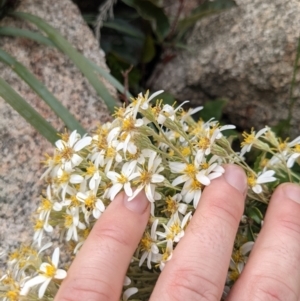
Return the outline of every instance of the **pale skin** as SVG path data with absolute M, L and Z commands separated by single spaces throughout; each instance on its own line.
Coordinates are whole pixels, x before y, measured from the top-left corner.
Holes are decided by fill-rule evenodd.
M 150 299 L 150 301 L 162 300 L 167 301 L 202 301 L 219 301 L 222 295 L 235 236 L 243 212 L 246 189 L 246 177 L 244 171 L 237 166 L 227 165 L 225 174 L 215 180 L 204 190 L 201 200 L 184 236 L 176 248 L 172 258 L 166 265 L 158 280 Z M 54 301 L 119 301 L 127 268 L 145 228 L 150 214 L 150 206 L 143 192 L 129 203 L 121 192 L 96 223 L 87 240 L 75 259 L 68 272 L 68 276 L 63 282 Z M 246 267 L 225 301 L 300 301 L 300 187 L 295 184 L 287 183 L 279 186 L 274 193 L 270 201 L 263 227 L 254 246 Z

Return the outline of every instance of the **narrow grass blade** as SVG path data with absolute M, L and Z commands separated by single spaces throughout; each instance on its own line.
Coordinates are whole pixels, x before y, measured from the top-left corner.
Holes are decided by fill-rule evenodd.
M 10 105 L 29 123 L 42 135 L 50 142 L 53 144 L 58 140 L 57 131 L 34 109 L 13 89 L 10 86 L 7 82 L 0 78 L 0 96 Z
M 11 27 L 0 27 L 0 35 L 19 37 L 27 38 L 39 43 L 49 46 L 57 47 L 56 46 L 50 39 L 39 33 L 24 29 L 22 29 Z M 87 58 L 86 59 L 90 65 L 93 69 L 109 82 L 121 93 L 124 93 L 125 88 L 124 87 L 120 82 L 111 75 L 108 71 L 101 67 L 97 65 L 93 62 Z M 133 96 L 128 92 L 126 93 L 128 98 L 129 99 Z
M 48 38 L 41 34 L 30 30 L 22 29 L 11 27 L 0 27 L 0 35 L 11 36 L 18 37 L 22 37 L 27 38 L 39 43 L 49 46 L 55 46 Z
M 1 61 L 11 67 L 14 72 L 18 74 L 20 78 L 26 82 L 34 91 L 38 95 L 43 99 L 55 113 L 65 124 L 72 131 L 76 129 L 81 135 L 85 134 L 86 132 L 82 126 L 74 117 L 69 111 L 69 110 L 62 105 L 60 101 L 56 99 L 52 93 L 24 66 L 7 53 L 4 50 L 0 49 L 0 61 Z
M 58 31 L 38 17 L 30 14 L 18 12 L 12 12 L 11 15 L 28 21 L 34 24 L 47 35 L 48 38 L 64 53 L 68 56 L 79 69 L 86 77 L 90 83 L 94 88 L 99 96 L 103 99 L 106 105 L 110 112 L 114 112 L 114 109 L 117 105 L 116 100 L 112 97 L 103 83 L 99 79 L 95 71 L 91 66 L 88 60 L 75 49 Z

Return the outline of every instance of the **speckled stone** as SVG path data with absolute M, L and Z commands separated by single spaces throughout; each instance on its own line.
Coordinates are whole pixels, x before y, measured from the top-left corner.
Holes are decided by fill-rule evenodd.
M 187 50 L 179 52 L 175 58 L 164 65 L 158 65 L 150 82 L 152 90 L 164 89 L 170 91 L 180 100 L 189 100 L 195 105 L 203 104 L 206 100 L 224 97 L 231 101 L 225 110 L 233 123 L 243 128 L 260 128 L 267 124 L 271 126 L 276 125 L 279 120 L 287 117 L 288 112 L 289 94 L 298 41 L 300 34 L 300 2 L 296 0 L 236 0 L 237 7 L 212 16 L 206 17 L 200 20 L 190 34 L 187 43 Z M 298 135 L 300 131 L 300 102 L 297 101 L 293 110 L 293 136 Z M 295 98 L 300 99 L 300 72 L 298 72 L 294 93 Z
M 52 146 L 0 97 L 0 110 L 1 114 L 0 125 L 0 252 L 11 250 L 23 242 L 29 243 L 33 234 L 31 219 L 32 213 L 37 207 L 42 184 L 38 181 L 43 171 L 41 163 L 44 153 L 52 151 Z M 71 112 L 82 124 L 88 130 L 95 128 L 98 123 L 108 121 L 110 116 L 103 102 L 70 60 L 56 49 L 40 45 L 22 38 L 5 38 L 1 37 L 0 46 L 31 70 L 39 80 L 43 82 L 47 87 Z M 57 29 L 82 53 L 100 66 L 107 69 L 103 51 L 99 50 L 99 46 L 92 33 L 82 18 L 78 8 L 69 0 L 50 1 L 30 0 L 23 0 L 17 10 L 32 13 L 42 18 Z M 51 111 L 10 68 L 0 64 L 0 75 L 58 130 L 63 130 L 63 124 Z M 34 29 L 35 28 L 21 21 L 9 18 L 5 18 L 0 25 Z M 105 83 L 111 94 L 116 95 L 115 89 L 109 84 Z

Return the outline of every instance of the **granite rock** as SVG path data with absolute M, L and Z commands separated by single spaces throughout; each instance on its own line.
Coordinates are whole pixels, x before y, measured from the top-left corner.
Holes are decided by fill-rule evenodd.
M 32 127 L 0 97 L 0 109 L 1 113 L 0 128 L 0 250 L 10 251 L 21 243 L 30 243 L 33 232 L 31 219 L 32 213 L 37 207 L 40 200 L 41 185 L 39 179 L 43 171 L 41 161 L 45 152 L 52 152 L 53 147 Z M 94 129 L 99 122 L 104 122 L 110 119 L 109 113 L 103 101 L 99 98 L 94 90 L 80 72 L 68 58 L 56 49 L 40 45 L 34 42 L 20 38 L 1 38 L 0 47 L 12 55 L 23 64 L 63 103 L 88 131 Z M 52 1 L 22 0 L 17 10 L 30 13 L 40 17 L 60 31 L 75 48 L 100 66 L 107 69 L 103 51 L 99 50 L 99 46 L 92 33 L 82 18 L 78 8 L 69 0 Z M 0 76 L 4 79 L 59 131 L 65 129 L 62 123 L 55 115 L 10 68 L 0 64 Z M 22 21 L 10 18 L 6 18 L 1 21 L 1 25 L 37 30 L 35 27 Z M 115 89 L 108 83 L 104 82 L 112 95 L 116 95 Z
M 189 35 L 187 42 L 187 50 L 179 52 L 173 60 L 165 64 L 158 65 L 150 81 L 152 90 L 164 89 L 172 93 L 181 101 L 189 99 L 193 105 L 202 104 L 209 100 L 222 97 L 229 99 L 229 103 L 226 110 L 231 122 L 243 128 L 260 128 L 267 124 L 271 126 L 275 125 L 282 119 L 287 117 L 290 98 L 289 94 L 300 31 L 300 2 L 296 0 L 236 0 L 237 7 L 222 12 L 216 15 L 212 15 L 199 21 Z M 300 132 L 300 104 L 298 100 L 293 108 L 292 137 Z M 300 73 L 297 73 L 293 97 L 300 98 Z

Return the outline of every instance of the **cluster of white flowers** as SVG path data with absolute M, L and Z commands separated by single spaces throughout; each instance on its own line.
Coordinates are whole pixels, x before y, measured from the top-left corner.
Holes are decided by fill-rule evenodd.
M 236 240 L 228 275 L 227 284 L 228 288 L 234 283 L 246 263 L 248 254 L 259 231 L 263 218 L 259 204 L 265 205 L 273 188 L 287 175 L 289 181 L 299 181 L 299 177 L 290 169 L 300 156 L 300 137 L 290 142 L 282 142 L 267 126 L 256 134 L 252 129 L 251 134 L 243 133 L 244 139 L 240 153 L 234 152 L 223 132 L 235 127 L 231 125 L 222 126 L 214 119 L 207 121 L 200 120 L 196 122 L 191 115 L 201 110 L 202 107 L 186 111 L 180 106 L 176 108 L 160 101 L 152 102 L 163 91 L 159 91 L 151 96 L 140 94 L 126 107 L 117 108 L 113 122 L 99 126 L 92 136 L 86 135 L 82 137 L 76 132 L 61 134 L 61 139 L 56 142 L 56 149 L 52 156 L 47 156 L 44 162 L 46 170 L 43 176 L 46 184 L 41 203 L 37 211 L 34 229 L 33 247 L 24 247 L 9 258 L 9 271 L 4 274 L 0 280 L 0 300 L 9 301 L 18 301 L 20 295 L 37 294 L 39 299 L 46 295 L 45 300 L 51 300 L 59 286 L 59 279 L 66 277 L 66 272 L 58 268 L 59 248 L 55 249 L 52 259 L 49 263 L 42 263 L 36 249 L 45 249 L 44 234 L 52 232 L 55 227 L 59 229 L 61 237 L 72 247 L 74 254 L 78 252 L 96 221 L 119 192 L 123 190 L 130 201 L 143 189 L 151 205 L 151 216 L 147 227 L 134 256 L 125 283 L 130 288 L 124 289 L 123 300 L 127 300 L 131 295 L 135 294 L 135 298 L 144 299 L 139 293 L 142 283 L 143 273 L 147 276 L 149 286 L 149 275 L 153 276 L 153 286 L 159 273 L 172 257 L 172 252 L 182 237 L 201 199 L 202 192 L 212 181 L 224 173 L 223 163 L 237 163 L 247 171 L 249 187 L 247 205 Z M 244 156 L 252 147 L 258 149 L 261 153 L 252 169 L 245 163 Z M 140 274 L 138 283 L 134 281 L 136 270 Z

